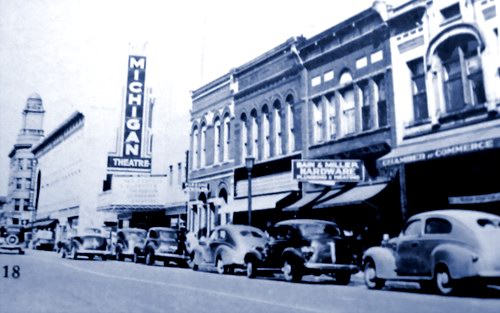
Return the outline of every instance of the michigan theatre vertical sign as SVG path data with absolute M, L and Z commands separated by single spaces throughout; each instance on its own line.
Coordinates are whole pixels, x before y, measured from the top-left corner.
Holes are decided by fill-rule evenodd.
M 126 89 L 125 103 L 123 125 L 123 133 L 120 153 L 116 156 L 108 156 L 108 169 L 116 171 L 151 172 L 151 158 L 146 156 L 144 149 L 145 137 L 145 126 L 144 124 L 146 111 L 145 107 L 146 103 L 145 98 L 146 95 L 145 90 L 146 56 L 142 56 L 130 55 L 128 62 L 128 75 Z

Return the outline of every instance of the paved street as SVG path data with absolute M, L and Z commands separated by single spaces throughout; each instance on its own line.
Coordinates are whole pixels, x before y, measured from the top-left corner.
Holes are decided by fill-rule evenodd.
M 500 304 L 500 291 L 492 289 L 485 294 L 460 297 L 446 297 L 423 293 L 414 288 L 394 286 L 382 291 L 367 290 L 357 275 L 348 286 L 340 286 L 325 278 L 318 280 L 308 277 L 305 283 L 286 283 L 278 277 L 251 280 L 242 275 L 221 275 L 172 267 L 166 268 L 159 264 L 153 267 L 130 262 L 74 260 L 60 259 L 55 253 L 28 250 L 25 255 L 0 254 L 0 264 L 2 271 L 0 290 L 0 311 L 10 313 L 23 312 L 291 312 L 424 312 L 429 313 L 436 312 L 497 312 Z M 17 264 L 20 268 L 20 278 L 12 278 L 12 269 Z M 5 278 L 5 265 L 9 268 L 9 278 Z

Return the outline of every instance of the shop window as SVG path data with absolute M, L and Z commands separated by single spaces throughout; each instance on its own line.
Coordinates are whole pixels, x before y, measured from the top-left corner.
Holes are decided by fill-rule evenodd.
M 425 80 L 425 72 L 424 67 L 423 58 L 420 58 L 407 63 L 411 73 L 412 86 L 413 104 L 413 111 L 414 121 L 419 121 L 427 119 L 429 117 L 428 112 L 427 98 Z
M 444 95 L 446 112 L 450 113 L 459 111 L 464 109 L 468 106 L 474 106 L 486 103 L 479 49 L 476 39 L 468 39 L 464 35 L 463 37 L 453 38 L 442 44 L 438 51 L 444 69 L 443 78 Z
M 316 99 L 312 101 L 313 124 L 313 128 L 314 132 L 313 135 L 314 137 L 313 142 L 318 143 L 322 141 L 323 139 L 323 131 L 322 110 L 322 103 L 321 99 Z

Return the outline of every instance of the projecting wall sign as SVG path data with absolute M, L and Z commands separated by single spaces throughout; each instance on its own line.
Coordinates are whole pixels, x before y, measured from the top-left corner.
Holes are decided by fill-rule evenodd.
M 112 155 L 108 156 L 108 169 L 112 171 L 128 171 L 151 172 L 151 158 L 145 153 L 144 148 L 147 139 L 144 124 L 147 104 L 145 100 L 146 95 L 145 90 L 146 56 L 129 55 L 128 64 L 128 72 L 125 102 L 121 148 L 119 155 Z

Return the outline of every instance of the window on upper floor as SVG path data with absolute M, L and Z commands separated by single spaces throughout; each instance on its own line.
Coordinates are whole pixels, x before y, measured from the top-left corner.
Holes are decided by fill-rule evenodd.
M 224 148 L 223 160 L 227 162 L 230 158 L 231 129 L 230 118 L 228 114 L 227 113 L 224 117 L 224 134 L 223 138 Z
M 341 123 L 342 135 L 347 135 L 355 132 L 355 106 L 354 91 L 352 87 L 345 89 L 341 92 Z
M 276 156 L 284 154 L 283 151 L 282 145 L 283 141 L 283 130 L 281 114 L 282 114 L 281 105 L 280 101 L 275 101 L 273 105 L 273 121 L 274 145 L 274 151 L 271 153 Z
M 450 6 L 444 8 L 440 10 L 442 16 L 445 22 L 461 17 L 460 6 L 458 2 Z
M 481 63 L 480 53 L 477 41 L 469 36 L 463 35 L 452 38 L 441 44 L 438 48 L 437 52 L 442 63 L 443 71 L 443 87 L 446 112 L 450 113 L 460 111 L 467 108 L 465 106 L 475 106 L 484 104 L 486 101 Z
M 25 181 L 25 189 L 30 190 L 31 188 L 31 178 L 26 178 Z
M 20 211 L 21 207 L 20 208 L 21 204 L 20 199 L 15 199 L 14 202 L 14 210 L 16 211 Z
M 294 100 L 293 96 L 289 95 L 286 100 L 286 108 L 287 112 L 286 112 L 288 136 L 288 152 L 290 153 L 294 152 L 296 148 L 295 145 L 295 134 L 294 113 Z
M 425 76 L 424 63 L 423 58 L 418 58 L 407 63 L 409 69 L 411 73 L 412 90 L 413 100 L 413 121 L 419 121 L 427 119 L 429 117 L 428 110 Z
M 192 168 L 198 168 L 199 166 L 199 157 L 198 159 L 199 153 L 199 133 L 197 128 L 196 127 L 193 131 L 192 138 L 192 148 L 191 150 L 193 155 L 192 158 Z
M 23 178 L 16 178 L 16 189 L 21 189 L 23 188 L 22 179 Z
M 322 98 L 320 98 L 312 100 L 312 105 L 313 127 L 313 137 L 314 135 L 313 141 L 314 143 L 318 143 L 323 141 L 323 116 L 322 111 L 323 103 L 321 99 Z
M 207 135 L 207 127 L 205 123 L 203 123 L 201 127 L 200 136 L 200 165 L 201 167 L 205 167 L 206 165 L 206 159 L 207 143 L 206 139 Z
M 271 113 L 267 105 L 263 107 L 262 114 L 263 140 L 264 138 L 263 147 L 264 151 L 263 149 L 264 158 L 266 159 L 270 157 L 272 148 L 271 145 L 270 118 Z
M 253 110 L 251 116 L 251 128 L 252 136 L 251 134 L 252 146 L 252 156 L 257 160 L 259 156 L 259 128 L 257 118 L 257 114 L 256 110 Z
M 248 127 L 247 122 L 248 124 L 247 118 L 245 114 L 242 114 L 240 119 L 241 137 L 241 141 L 240 139 L 241 145 L 241 162 L 243 163 L 246 157 L 250 155 L 250 146 L 248 134 Z
M 386 96 L 386 80 L 384 75 L 375 78 L 376 90 L 376 96 L 375 100 L 377 104 L 378 122 L 378 127 L 382 127 L 388 125 L 388 108 Z
M 19 170 L 23 170 L 24 168 L 24 159 L 20 159 L 22 158 L 18 159 L 18 168 Z
M 220 162 L 220 158 L 221 140 L 221 122 L 219 118 L 216 118 L 214 125 L 214 162 L 212 163 L 216 164 Z
M 25 199 L 23 201 L 23 211 L 29 211 L 29 200 Z
M 15 225 L 19 225 L 19 219 L 17 218 L 13 218 L 12 220 L 12 224 Z
M 364 131 L 372 129 L 374 126 L 373 124 L 371 100 L 372 94 L 370 91 L 370 86 L 369 82 L 364 82 L 359 85 L 359 86 L 361 93 L 362 104 L 361 106 L 362 126 L 362 130 Z
M 335 98 L 332 94 L 327 101 L 328 127 L 328 133 L 329 139 L 335 139 L 337 134 L 337 120 L 336 107 Z

